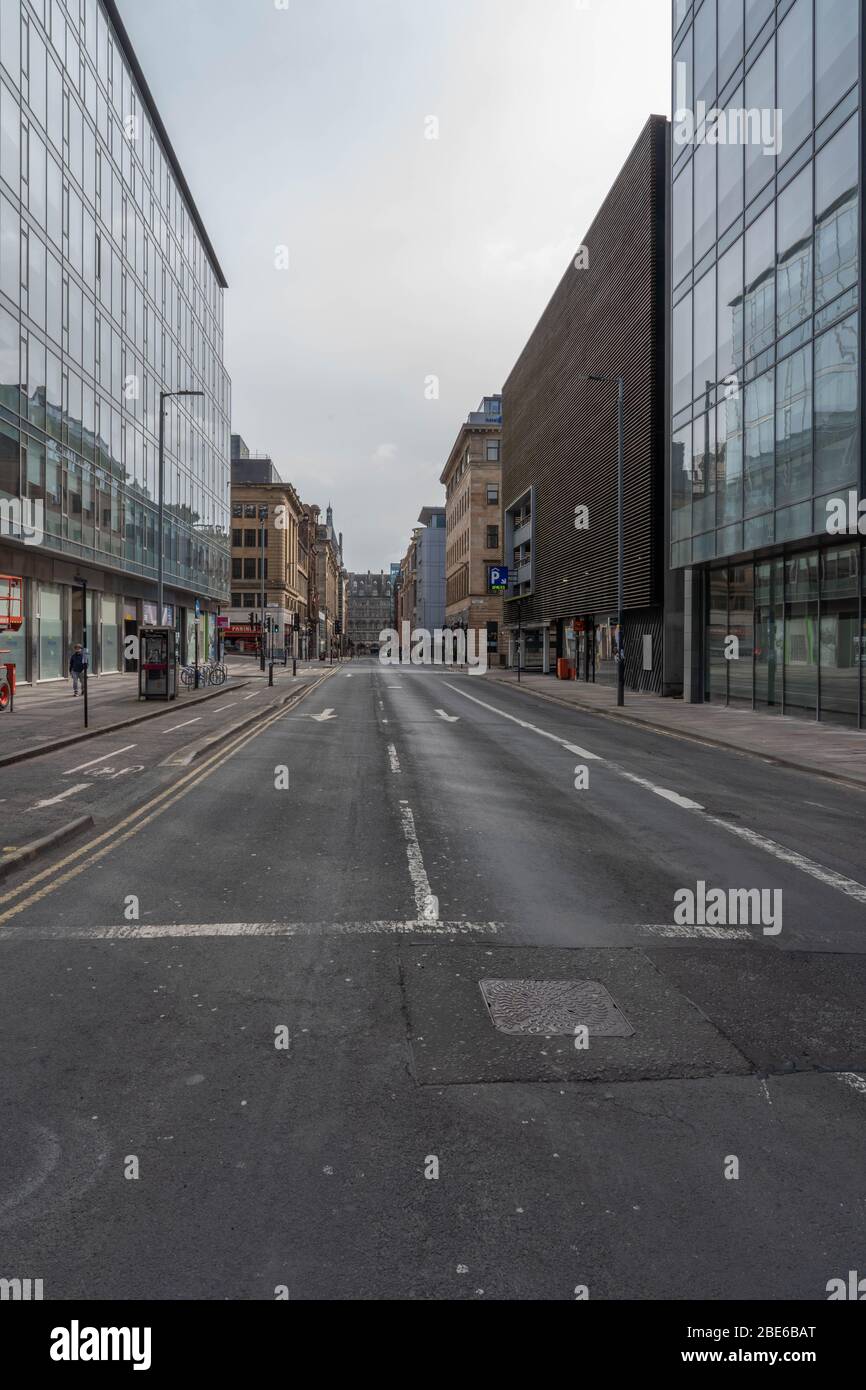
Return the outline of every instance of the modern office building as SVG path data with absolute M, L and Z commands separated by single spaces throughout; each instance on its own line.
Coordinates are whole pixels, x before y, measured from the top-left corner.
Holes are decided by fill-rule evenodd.
M 672 565 L 684 575 L 684 697 L 863 727 L 866 558 L 856 510 L 864 492 L 862 409 L 864 382 L 863 260 L 863 4 L 856 0 L 674 0 L 670 285 L 670 536 Z M 843 504 L 848 515 L 843 531 L 837 519 Z
M 617 477 L 618 453 L 618 376 L 624 376 L 624 586 L 626 681 L 631 689 L 662 691 L 664 564 L 665 204 L 668 122 L 654 115 L 647 122 L 504 385 L 502 411 L 504 554 L 510 581 L 504 605 L 510 664 L 515 664 L 519 640 L 522 666 L 547 673 L 557 669 L 559 659 L 572 659 L 582 681 L 613 683 L 616 678 L 615 648 L 618 614 Z
M 462 423 L 440 479 L 446 491 L 446 599 L 445 620 L 447 627 L 486 634 L 488 663 L 499 666 L 503 600 L 500 586 L 492 586 L 491 571 L 503 564 L 501 469 L 502 401 L 499 395 L 484 398 L 477 409 Z
M 124 668 L 124 637 L 161 618 L 178 628 L 182 652 L 193 650 L 196 605 L 204 612 L 199 645 L 210 647 L 218 607 L 229 599 L 229 478 L 230 384 L 223 365 L 223 274 L 113 0 L 3 0 L 0 4 L 0 571 L 24 579 L 26 620 L 19 633 L 2 637 L 22 681 L 64 677 L 71 642 L 80 641 L 84 627 L 80 579 L 88 580 L 87 642 L 92 673 Z M 165 406 L 164 614 L 156 611 L 160 391 L 203 392 L 202 399 L 169 399 Z

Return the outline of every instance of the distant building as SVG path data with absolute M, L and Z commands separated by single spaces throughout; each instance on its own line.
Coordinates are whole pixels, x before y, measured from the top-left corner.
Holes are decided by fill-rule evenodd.
M 500 664 L 500 633 L 503 605 L 502 593 L 491 590 L 491 570 L 503 564 L 501 469 L 502 404 L 500 395 L 485 398 L 461 427 L 440 479 L 446 490 L 446 593 L 445 624 L 451 628 L 486 632 L 489 664 Z
M 269 483 L 233 483 L 231 493 L 232 500 L 231 605 L 225 639 L 230 650 L 259 651 L 263 615 L 270 620 L 270 630 L 275 632 L 275 647 L 293 646 L 296 613 L 302 629 L 306 624 L 308 612 L 306 553 L 302 564 L 300 531 L 305 509 L 292 485 L 278 481 Z
M 431 632 L 445 627 L 445 563 L 446 513 L 444 507 L 424 507 L 419 516 L 419 526 L 413 534 L 415 567 L 414 572 L 414 626 Z
M 392 574 L 382 572 L 352 573 L 348 575 L 349 611 L 348 639 L 356 654 L 364 655 L 379 647 L 381 633 L 393 626 L 393 570 L 399 571 L 399 566 L 391 566 Z
M 282 481 L 271 458 L 266 455 L 252 455 L 240 435 L 232 434 L 231 439 L 231 483 L 242 485 L 246 484 L 265 485 L 277 484 Z

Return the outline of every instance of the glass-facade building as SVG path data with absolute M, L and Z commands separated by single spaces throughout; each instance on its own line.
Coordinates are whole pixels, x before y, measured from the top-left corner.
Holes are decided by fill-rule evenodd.
M 670 205 L 670 535 L 672 568 L 686 571 L 686 696 L 863 726 L 866 691 L 866 518 L 857 530 L 857 502 L 865 496 L 861 414 L 864 380 L 863 259 L 863 5 L 854 0 L 674 0 L 673 110 Z M 850 532 L 831 528 L 841 500 L 852 503 Z
M 24 578 L 26 623 L 20 633 L 0 635 L 21 680 L 53 680 L 65 674 L 70 643 L 82 639 L 80 575 L 88 579 L 87 643 L 94 672 L 124 669 L 123 640 L 143 622 L 168 621 L 191 644 L 196 602 L 204 613 L 206 645 L 218 605 L 229 604 L 229 499 L 230 383 L 223 365 L 223 275 L 114 4 L 109 0 L 0 0 L 0 571 Z M 156 613 L 159 391 L 202 391 L 203 397 L 165 402 L 164 535 L 165 613 Z M 41 532 L 26 545 L 18 524 L 42 516 Z

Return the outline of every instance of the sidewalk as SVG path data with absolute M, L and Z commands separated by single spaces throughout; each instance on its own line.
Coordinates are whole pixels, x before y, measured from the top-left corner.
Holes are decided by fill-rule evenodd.
M 617 709 L 615 687 L 568 681 L 522 672 L 519 689 L 567 707 L 625 721 L 661 733 L 683 737 L 771 760 L 782 766 L 830 777 L 866 789 L 866 733 L 813 721 L 706 704 L 688 704 L 680 700 L 626 691 L 624 710 Z M 517 688 L 516 672 L 488 671 L 486 679 Z
M 84 727 L 83 696 L 73 697 L 71 681 L 59 681 L 44 685 L 20 687 L 16 693 L 13 711 L 0 715 L 0 767 L 42 749 L 49 750 L 68 740 L 84 741 L 84 736 L 93 737 L 113 727 L 186 709 L 192 704 L 226 695 L 246 683 L 246 677 L 230 672 L 226 685 L 218 688 L 206 687 L 198 692 L 181 687 L 174 702 L 138 700 L 138 675 L 110 675 L 90 678 L 88 690 L 88 731 Z

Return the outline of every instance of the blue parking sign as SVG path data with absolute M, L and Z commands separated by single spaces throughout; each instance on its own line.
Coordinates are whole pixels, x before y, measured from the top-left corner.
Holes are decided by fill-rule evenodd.
M 507 589 L 509 582 L 509 569 L 506 567 L 490 567 L 489 574 L 489 587 L 491 591 L 502 591 Z

